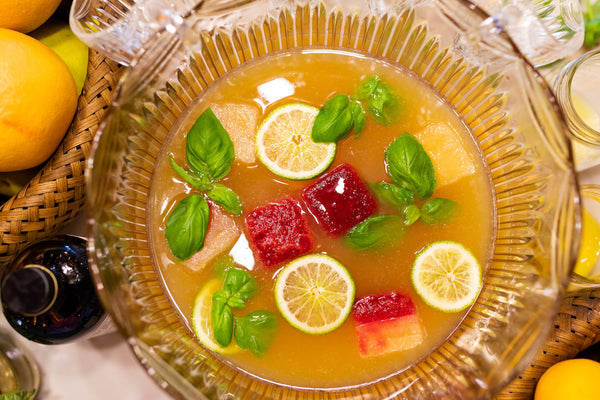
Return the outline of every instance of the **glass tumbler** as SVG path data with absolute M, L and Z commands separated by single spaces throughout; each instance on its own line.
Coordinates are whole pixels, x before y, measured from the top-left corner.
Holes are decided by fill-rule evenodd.
M 554 83 L 554 90 L 558 101 L 565 115 L 569 131 L 574 139 L 573 144 L 577 169 L 581 170 L 600 164 L 600 49 L 587 52 L 569 63 L 558 74 Z
M 19 345 L 6 330 L 0 329 L 0 395 L 16 391 L 33 392 L 31 397 L 24 397 L 32 400 L 39 388 L 40 382 L 40 376 L 38 367 L 30 353 Z

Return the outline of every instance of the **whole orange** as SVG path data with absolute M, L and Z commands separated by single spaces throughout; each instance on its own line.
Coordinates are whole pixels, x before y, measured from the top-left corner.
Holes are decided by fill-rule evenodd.
M 67 131 L 76 110 L 78 97 L 73 77 L 64 61 L 52 50 L 37 40 L 16 31 L 0 28 L 0 172 L 15 171 L 34 167 L 45 161 L 56 149 Z
M 596 400 L 600 399 L 600 363 L 587 359 L 571 359 L 556 363 L 547 370 L 543 374 L 538 382 L 535 393 L 535 400 Z
M 0 28 L 5 28 L 19 31 L 25 33 L 32 31 L 43 24 L 55 12 L 61 1 L 62 0 L 0 0 Z

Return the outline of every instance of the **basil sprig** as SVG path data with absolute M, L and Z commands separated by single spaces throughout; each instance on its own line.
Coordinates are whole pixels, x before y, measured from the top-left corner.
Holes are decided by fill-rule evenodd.
M 262 357 L 269 347 L 273 339 L 277 326 L 277 317 L 273 312 L 262 310 L 254 311 L 241 318 L 234 315 L 233 308 L 241 309 L 245 307 L 247 301 L 257 295 L 259 289 L 255 280 L 246 271 L 231 267 L 226 270 L 222 289 L 214 293 L 212 301 L 211 315 L 213 328 L 213 335 L 217 343 L 223 347 L 229 346 L 234 338 L 240 348 L 250 350 L 256 357 Z
M 210 215 L 210 209 L 204 195 L 214 202 L 233 214 L 240 215 L 242 211 L 242 204 L 236 193 L 225 185 L 214 182 L 228 175 L 235 158 L 233 143 L 228 134 L 212 110 L 208 108 L 197 119 L 186 137 L 186 158 L 191 168 L 187 169 L 177 164 L 173 158 L 169 156 L 169 161 L 173 169 L 177 174 L 203 194 L 191 194 L 176 205 L 167 220 L 167 225 L 165 232 L 167 242 L 173 254 L 180 260 L 185 260 L 203 248 Z
M 366 125 L 367 113 L 376 122 L 382 125 L 391 126 L 396 122 L 400 111 L 400 101 L 388 85 L 381 81 L 380 76 L 371 76 L 360 84 L 354 96 L 343 94 L 337 94 L 325 102 L 316 117 L 312 129 L 311 137 L 314 142 L 336 142 L 344 138 L 354 129 L 355 139 L 359 137 Z
M 415 137 L 405 132 L 398 136 L 388 147 L 385 152 L 386 170 L 392 179 L 393 183 L 382 182 L 369 184 L 371 189 L 380 200 L 399 211 L 400 216 L 373 216 L 355 226 L 346 236 L 346 242 L 352 247 L 358 250 L 367 250 L 385 246 L 391 243 L 391 237 L 404 237 L 406 228 L 420 219 L 424 224 L 436 224 L 445 222 L 453 216 L 458 204 L 449 199 L 439 198 L 430 199 L 437 184 L 433 164 L 429 156 Z M 415 204 L 416 200 L 424 202 L 421 207 Z M 399 217 L 403 224 L 397 223 Z

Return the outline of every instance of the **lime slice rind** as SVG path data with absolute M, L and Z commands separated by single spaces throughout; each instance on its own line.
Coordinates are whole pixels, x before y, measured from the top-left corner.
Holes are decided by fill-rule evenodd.
M 198 293 L 195 300 L 192 313 L 192 325 L 194 333 L 202 345 L 211 351 L 222 354 L 230 354 L 239 352 L 242 348 L 233 343 L 226 347 L 220 346 L 213 337 L 212 329 L 211 316 L 212 300 L 213 294 L 221 288 L 222 284 L 219 279 L 213 279 L 205 284 Z
M 416 292 L 425 303 L 439 311 L 448 312 L 459 312 L 471 306 L 476 300 L 482 288 L 482 269 L 475 256 L 460 243 L 449 241 L 438 241 L 430 244 L 417 254 L 411 272 L 411 281 Z
M 340 262 L 329 256 L 322 254 L 312 254 L 295 259 L 283 268 L 278 275 L 275 285 L 274 293 L 276 305 L 283 317 L 290 325 L 307 334 L 316 335 L 326 334 L 340 327 L 351 313 L 356 290 L 354 282 L 349 272 Z M 319 288 L 320 296 L 312 296 L 306 287 Z
M 289 103 L 277 108 L 268 115 L 259 126 L 256 137 L 256 150 L 257 158 L 272 172 L 278 176 L 293 180 L 301 180 L 310 179 L 317 176 L 326 170 L 333 161 L 336 153 L 336 143 L 319 143 L 313 142 L 311 136 L 312 126 L 319 109 L 303 103 Z

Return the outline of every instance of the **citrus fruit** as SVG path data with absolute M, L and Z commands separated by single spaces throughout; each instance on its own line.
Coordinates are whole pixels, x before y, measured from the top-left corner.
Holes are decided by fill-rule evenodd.
M 27 33 L 42 25 L 56 10 L 61 2 L 61 0 L 29 0 L 25 1 L 19 0 L 2 0 L 0 3 L 0 28 L 5 28 L 15 30 L 20 32 Z
M 219 279 L 213 279 L 205 284 L 198 293 L 195 300 L 192 313 L 192 324 L 194 332 L 202 345 L 212 351 L 223 354 L 228 354 L 237 352 L 241 350 L 233 341 L 228 347 L 223 347 L 218 344 L 214 338 L 213 332 L 211 312 L 212 306 L 212 300 L 214 293 L 221 289 L 222 284 Z
M 319 109 L 303 103 L 290 103 L 277 108 L 266 117 L 259 127 L 256 138 L 256 150 L 258 159 L 272 172 L 277 175 L 286 178 L 296 180 L 310 179 L 320 174 L 332 163 L 336 152 L 336 143 L 315 143 L 311 137 L 312 126 Z
M 349 315 L 352 309 L 355 293 L 355 284 L 348 270 L 338 260 L 323 254 L 312 254 L 297 258 L 288 264 L 280 271 L 275 284 L 274 292 L 276 304 L 283 317 L 293 326 L 303 332 L 316 335 L 330 332 L 342 325 Z
M 78 38 L 71 30 L 68 22 L 59 20 L 52 19 L 29 35 L 39 40 L 57 53 L 69 68 L 75 80 L 78 95 L 80 94 L 87 76 L 88 56 L 89 50 L 87 45 Z
M 590 213 L 590 212 L 584 209 L 582 213 L 583 217 L 581 246 L 577 262 L 574 268 L 574 272 L 582 276 L 589 276 L 600 257 L 600 226 L 594 217 Z
M 76 110 L 78 97 L 74 80 L 67 66 L 55 52 L 37 40 L 24 34 L 11 30 L 0 28 L 0 144 L 0 172 L 16 171 L 34 167 L 45 161 L 58 147 L 70 124 Z
M 587 359 L 569 359 L 555 364 L 543 373 L 537 384 L 535 392 L 534 400 L 593 400 L 600 399 L 600 385 L 597 384 L 600 379 L 600 363 Z
M 477 260 L 469 250 L 465 248 L 462 244 L 450 241 L 438 241 L 430 244 L 418 253 L 411 270 L 411 280 L 416 293 L 430 306 L 444 312 L 456 312 L 464 309 L 475 301 L 482 286 L 482 273 L 481 268 Z

